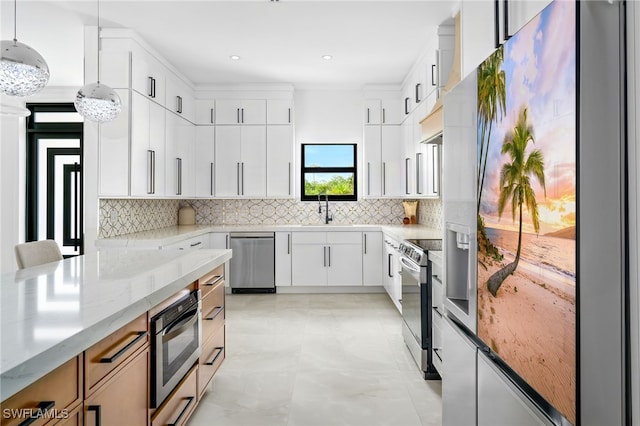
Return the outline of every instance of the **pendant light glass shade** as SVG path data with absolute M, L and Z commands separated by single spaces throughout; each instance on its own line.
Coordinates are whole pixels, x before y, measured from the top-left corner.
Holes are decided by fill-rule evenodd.
M 97 82 L 84 85 L 78 92 L 74 104 L 77 110 L 85 119 L 99 123 L 110 121 L 116 118 L 120 112 L 121 108 L 121 101 L 117 93 L 107 85 Z
M 48 82 L 50 74 L 48 66 L 43 57 L 36 51 L 27 45 L 14 40 L 1 40 L 0 79 L 0 91 L 7 95 L 24 97 L 33 95 L 42 89 Z

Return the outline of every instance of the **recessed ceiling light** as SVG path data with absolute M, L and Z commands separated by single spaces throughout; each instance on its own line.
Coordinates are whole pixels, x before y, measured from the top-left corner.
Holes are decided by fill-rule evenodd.
M 241 57 L 236 55 L 232 55 L 231 54 L 230 59 L 235 60 L 239 60 L 240 58 Z
M 332 55 L 324 55 L 323 54 L 322 59 L 327 60 L 331 60 L 333 58 Z

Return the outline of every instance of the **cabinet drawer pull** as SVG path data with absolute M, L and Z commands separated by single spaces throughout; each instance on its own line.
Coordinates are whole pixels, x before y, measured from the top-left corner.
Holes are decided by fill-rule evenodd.
M 148 95 L 149 97 L 153 97 L 153 77 L 149 76 L 148 77 Z
M 442 355 L 441 357 L 442 352 L 442 348 L 433 348 L 434 353 L 438 358 L 442 363 Z
M 55 401 L 43 401 L 39 403 L 38 402 L 36 414 L 31 416 L 18 425 L 21 426 L 27 426 L 31 424 L 36 421 L 43 416 L 45 412 L 53 409 L 55 405 Z
M 408 103 L 410 99 L 411 98 L 407 97 L 404 99 L 405 115 L 408 115 L 409 113 L 409 105 Z
M 101 406 L 99 405 L 89 405 L 87 408 L 88 411 L 95 411 L 96 420 L 95 422 L 95 426 L 100 426 L 101 424 Z
M 140 331 L 135 333 L 138 335 L 130 342 L 118 351 L 112 356 L 103 358 L 100 359 L 100 363 L 111 363 L 115 361 L 125 353 L 133 346 L 141 340 L 147 336 L 148 332 L 146 331 Z
M 224 278 L 224 275 L 217 275 L 212 278 L 214 278 L 213 281 L 205 283 L 204 285 L 207 286 L 215 286 L 218 282 Z
M 433 306 L 432 308 L 434 312 L 436 312 L 437 315 L 442 318 L 443 316 L 443 314 L 442 314 L 437 306 Z
M 420 89 L 421 83 L 417 83 L 415 86 L 415 98 L 416 104 L 420 103 L 421 99 L 420 98 Z M 433 83 L 433 65 L 432 67 L 432 85 L 436 85 L 434 84 Z
M 216 353 L 211 361 L 205 363 L 205 365 L 212 366 L 216 361 L 223 351 L 224 349 L 224 347 L 216 347 L 215 349 Z
M 213 320 L 223 311 L 224 307 L 222 306 L 217 306 L 213 308 L 212 309 L 207 315 L 211 314 L 215 309 L 216 311 L 212 316 L 208 316 L 204 318 L 204 320 L 211 321 Z
M 178 425 L 183 417 L 187 412 L 189 408 L 195 400 L 195 397 L 187 397 L 184 399 L 188 402 L 187 403 L 181 411 L 176 419 L 173 423 L 168 423 L 168 426 L 174 426 Z
M 190 247 L 195 247 L 202 244 L 202 242 L 200 241 L 192 244 L 190 244 Z
M 391 279 L 393 277 L 391 265 L 392 265 L 393 254 L 389 253 L 388 256 L 388 275 Z
M 288 108 L 288 123 L 291 123 L 291 108 Z

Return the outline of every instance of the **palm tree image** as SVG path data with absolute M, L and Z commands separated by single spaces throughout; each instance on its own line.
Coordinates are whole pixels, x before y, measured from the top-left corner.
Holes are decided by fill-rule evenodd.
M 478 215 L 480 210 L 480 203 L 486 170 L 491 133 L 493 124 L 498 118 L 498 113 L 501 120 L 506 108 L 506 79 L 505 72 L 502 68 L 504 56 L 504 48 L 501 46 L 484 62 L 478 67 L 478 94 L 477 101 L 478 117 L 481 131 L 480 138 L 480 150 L 478 162 L 477 183 L 478 192 L 477 203 L 477 209 Z
M 507 277 L 515 272 L 520 258 L 522 242 L 523 206 L 525 206 L 530 214 L 534 230 L 538 235 L 540 227 L 538 206 L 534 191 L 531 185 L 531 179 L 535 177 L 543 189 L 546 199 L 546 192 L 544 170 L 544 157 L 540 149 L 534 149 L 527 155 L 528 142 L 535 143 L 533 128 L 528 123 L 527 108 L 523 107 L 520 111 L 514 129 L 505 135 L 502 148 L 500 153 L 509 155 L 510 161 L 504 164 L 501 169 L 499 182 L 500 192 L 498 200 L 498 215 L 501 217 L 509 201 L 511 205 L 512 220 L 515 222 L 517 211 L 519 224 L 518 239 L 516 254 L 514 261 L 492 274 L 487 281 L 487 288 L 494 297 L 502 284 Z

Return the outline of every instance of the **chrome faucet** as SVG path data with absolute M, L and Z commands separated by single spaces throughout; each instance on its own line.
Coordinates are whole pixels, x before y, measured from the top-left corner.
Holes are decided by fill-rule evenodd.
M 329 222 L 333 220 L 333 219 L 332 215 L 329 215 L 329 209 L 328 194 L 324 193 L 325 201 L 325 224 L 329 224 Z M 318 201 L 319 205 L 318 209 L 318 213 L 322 213 L 322 211 L 321 198 L 323 194 L 318 194 Z

